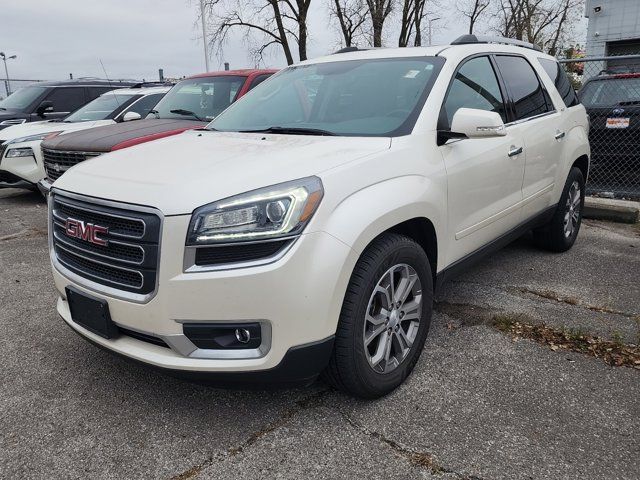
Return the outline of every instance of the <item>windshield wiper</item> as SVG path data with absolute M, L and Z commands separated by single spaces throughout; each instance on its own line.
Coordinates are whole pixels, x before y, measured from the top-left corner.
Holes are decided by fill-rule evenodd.
M 243 130 L 239 132 L 244 133 L 270 133 L 281 134 L 304 135 L 333 136 L 336 136 L 337 134 L 333 132 L 325 130 L 312 128 L 294 127 L 289 127 L 273 126 L 266 128 L 262 129 L 248 130 Z
M 169 111 L 172 113 L 180 115 L 185 115 L 192 116 L 198 120 L 201 121 L 206 121 L 198 116 L 198 115 L 191 111 L 183 109 L 174 109 Z

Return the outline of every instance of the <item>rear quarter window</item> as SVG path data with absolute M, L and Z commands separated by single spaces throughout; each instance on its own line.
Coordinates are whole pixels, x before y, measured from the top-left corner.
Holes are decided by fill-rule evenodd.
M 566 73 L 559 63 L 553 60 L 542 58 L 538 58 L 538 61 L 554 84 L 558 92 L 563 99 L 564 102 L 567 107 L 571 107 L 579 104 L 580 102 L 572 85 Z

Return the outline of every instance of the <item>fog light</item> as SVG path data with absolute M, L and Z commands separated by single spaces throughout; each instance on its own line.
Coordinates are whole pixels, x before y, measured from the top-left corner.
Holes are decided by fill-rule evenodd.
M 251 335 L 249 331 L 245 328 L 237 328 L 235 331 L 235 335 L 237 340 L 241 343 L 245 344 L 249 342 L 251 338 Z
M 183 332 L 196 347 L 203 349 L 213 349 L 217 350 L 234 349 L 254 349 L 260 347 L 262 342 L 261 337 L 261 324 L 257 323 L 195 323 L 183 324 Z

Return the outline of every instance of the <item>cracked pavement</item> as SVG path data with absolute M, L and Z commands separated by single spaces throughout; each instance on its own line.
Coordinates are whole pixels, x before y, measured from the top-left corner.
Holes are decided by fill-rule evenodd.
M 502 333 L 481 320 L 488 314 L 527 315 L 527 319 L 557 328 L 580 329 L 607 339 L 638 343 L 640 327 L 640 227 L 586 221 L 573 251 L 559 255 L 537 251 L 527 236 L 490 257 L 448 285 L 442 293 L 425 349 L 410 379 L 385 399 L 369 402 L 350 399 L 319 382 L 307 388 L 266 392 L 215 389 L 179 381 L 125 362 L 90 345 L 65 326 L 54 311 L 55 294 L 49 269 L 46 235 L 46 207 L 36 194 L 12 190 L 0 191 L 0 345 L 3 365 L 0 386 L 0 478 L 110 478 L 209 479 L 219 478 L 524 479 L 637 479 L 640 471 L 640 369 L 613 367 L 594 357 L 568 351 L 553 351 L 544 345 Z

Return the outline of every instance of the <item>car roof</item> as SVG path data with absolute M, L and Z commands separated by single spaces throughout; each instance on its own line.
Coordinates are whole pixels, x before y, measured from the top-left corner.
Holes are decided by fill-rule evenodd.
M 362 59 L 370 59 L 439 56 L 456 60 L 460 60 L 474 54 L 483 53 L 516 53 L 531 58 L 547 58 L 556 62 L 555 58 L 540 51 L 529 48 L 499 43 L 468 43 L 470 44 L 449 45 L 451 44 L 422 47 L 405 47 L 361 49 L 344 51 L 301 62 L 297 65 L 300 65 Z
M 162 93 L 166 93 L 170 90 L 171 86 L 156 86 L 152 87 L 147 87 L 125 88 L 116 89 L 103 93 L 101 96 L 117 94 L 115 95 L 146 95 Z
M 59 81 L 50 81 L 36 82 L 30 85 L 33 85 L 47 87 L 82 86 L 132 86 L 141 82 L 134 80 L 124 80 L 118 79 L 110 80 L 95 78 L 80 78 L 78 79 Z
M 230 70 L 211 72 L 203 73 L 194 75 L 186 78 L 188 79 L 209 77 L 226 76 L 249 76 L 253 74 L 272 74 L 277 72 L 277 69 L 239 69 L 235 70 Z

